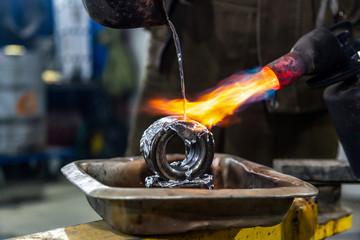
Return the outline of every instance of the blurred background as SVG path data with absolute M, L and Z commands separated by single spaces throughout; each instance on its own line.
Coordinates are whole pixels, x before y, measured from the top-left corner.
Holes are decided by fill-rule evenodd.
M 143 77 L 148 55 L 150 36 L 145 29 L 117 30 L 108 29 L 91 21 L 86 13 L 81 1 L 67 0 L 0 0 L 0 106 L 0 239 L 8 238 L 97 220 L 101 218 L 91 209 L 82 193 L 63 178 L 60 172 L 61 167 L 74 160 L 104 158 L 123 156 L 126 148 L 131 111 L 136 90 Z M 332 239 L 358 239 L 360 218 L 359 207 L 360 198 L 358 185 L 344 185 L 343 190 L 343 203 L 354 210 L 353 229 Z
M 0 5 L 0 102 L 0 239 L 17 236 L 100 219 L 90 208 L 82 194 L 62 177 L 60 170 L 62 166 L 77 159 L 106 158 L 124 155 L 126 146 L 130 112 L 135 91 L 144 72 L 150 35 L 144 29 L 120 30 L 107 29 L 90 20 L 81 2 L 70 0 L 1 0 Z M 79 209 L 78 214 L 74 214 L 74 208 Z

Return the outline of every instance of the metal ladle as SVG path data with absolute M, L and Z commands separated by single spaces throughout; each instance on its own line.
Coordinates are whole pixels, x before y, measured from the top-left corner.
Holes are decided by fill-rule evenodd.
M 168 22 L 166 12 L 164 8 L 164 4 L 162 0 L 82 0 L 83 4 L 91 19 L 100 24 L 108 27 L 115 28 L 123 29 L 127 28 L 148 27 L 160 25 L 164 25 Z

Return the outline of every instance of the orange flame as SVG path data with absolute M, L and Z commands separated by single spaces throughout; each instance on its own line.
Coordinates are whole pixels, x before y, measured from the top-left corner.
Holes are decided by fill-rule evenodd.
M 277 77 L 273 71 L 269 67 L 264 67 L 260 72 L 249 74 L 235 74 L 226 79 L 217 86 L 216 88 L 209 92 L 204 93 L 194 101 L 190 101 L 186 100 L 186 116 L 203 124 L 209 128 L 223 121 L 227 117 L 233 115 L 240 106 L 246 103 L 258 100 L 259 98 L 263 99 L 270 90 L 278 90 L 280 87 Z M 166 99 L 153 99 L 148 101 L 148 105 L 145 110 L 149 113 L 153 114 L 176 115 L 180 115 L 184 114 L 183 105 L 183 99 L 168 100 Z

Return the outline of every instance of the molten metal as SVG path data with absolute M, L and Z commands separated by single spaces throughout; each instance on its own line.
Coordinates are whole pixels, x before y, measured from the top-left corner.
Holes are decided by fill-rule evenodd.
M 186 100 L 186 116 L 201 123 L 209 128 L 224 121 L 229 116 L 233 115 L 241 105 L 264 98 L 271 90 L 276 90 L 280 88 L 280 84 L 276 75 L 269 67 L 264 67 L 261 71 L 251 74 L 235 74 L 226 79 L 222 82 L 214 89 L 207 91 L 201 95 L 194 101 Z M 183 115 L 183 99 L 168 100 L 159 98 L 150 100 L 144 110 L 151 114 L 176 115 Z

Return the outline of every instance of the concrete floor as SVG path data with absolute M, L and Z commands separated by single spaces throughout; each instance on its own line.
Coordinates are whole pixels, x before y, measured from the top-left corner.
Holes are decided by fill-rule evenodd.
M 359 240 L 360 238 L 360 184 L 344 184 L 342 187 L 342 205 L 347 207 L 353 210 L 352 228 L 350 230 L 333 237 L 327 239 L 336 240 Z
M 80 191 L 62 178 L 60 181 L 47 183 L 42 182 L 22 183 L 13 184 L 0 188 L 0 239 L 18 236 L 26 235 L 31 233 L 40 232 L 56 228 L 79 224 L 97 220 L 101 218 L 91 209 L 84 196 Z M 328 239 L 335 240 L 351 240 L 360 239 L 360 185 L 345 185 L 343 188 L 343 204 L 354 210 L 353 227 L 350 231 L 341 234 Z
M 27 235 L 33 233 L 45 231 L 56 228 L 69 226 L 101 219 L 92 209 L 87 202 L 82 192 L 76 188 L 64 179 L 59 180 L 61 181 L 50 183 L 42 183 L 38 182 L 28 183 L 16 184 L 0 189 L 0 239 L 18 236 Z

